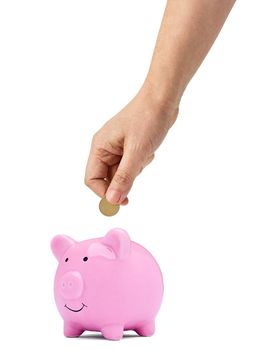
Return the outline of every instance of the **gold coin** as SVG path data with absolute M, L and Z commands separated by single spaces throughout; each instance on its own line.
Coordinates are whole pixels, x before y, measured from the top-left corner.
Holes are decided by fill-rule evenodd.
M 121 206 L 112 204 L 105 199 L 107 198 L 102 198 L 99 204 L 99 209 L 102 214 L 106 216 L 113 216 L 117 214 Z

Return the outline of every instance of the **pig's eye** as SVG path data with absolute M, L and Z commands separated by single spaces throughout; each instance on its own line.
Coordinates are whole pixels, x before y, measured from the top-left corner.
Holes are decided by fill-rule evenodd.
M 70 259 L 66 258 L 65 261 L 66 262 Z
M 85 262 L 89 259 L 88 258 L 86 255 L 83 259 L 84 263 Z

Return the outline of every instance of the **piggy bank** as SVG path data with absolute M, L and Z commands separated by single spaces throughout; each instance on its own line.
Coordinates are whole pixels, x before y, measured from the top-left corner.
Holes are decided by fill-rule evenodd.
M 54 285 L 55 300 L 58 310 L 64 321 L 64 335 L 70 337 L 79 337 L 85 330 L 92 331 L 100 331 L 105 339 L 116 340 L 122 339 L 124 330 L 133 330 L 141 336 L 151 336 L 155 331 L 155 318 L 161 305 L 163 293 L 163 278 L 159 267 L 153 256 L 142 246 L 130 240 L 128 233 L 122 229 L 116 228 L 108 232 L 104 237 L 86 240 L 78 242 L 68 236 L 62 235 L 55 236 L 51 243 L 51 249 L 59 263 L 56 273 Z

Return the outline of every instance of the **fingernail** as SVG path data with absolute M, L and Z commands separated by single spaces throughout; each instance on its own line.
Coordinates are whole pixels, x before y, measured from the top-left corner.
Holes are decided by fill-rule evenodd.
M 121 202 L 125 197 L 122 194 L 122 193 L 116 190 L 110 189 L 109 188 L 106 194 L 106 198 L 108 201 L 109 202 L 113 204 L 117 204 Z

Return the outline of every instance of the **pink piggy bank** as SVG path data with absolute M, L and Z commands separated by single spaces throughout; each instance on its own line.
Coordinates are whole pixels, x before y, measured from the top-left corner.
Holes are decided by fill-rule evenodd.
M 161 305 L 163 293 L 163 279 L 159 266 L 151 254 L 142 246 L 130 240 L 128 233 L 122 229 L 117 228 L 108 232 L 104 237 L 77 242 L 68 236 L 60 235 L 53 238 L 51 245 L 53 253 L 59 262 L 55 278 L 54 289 L 57 307 L 64 321 L 64 335 L 70 337 L 80 336 L 85 330 L 92 331 L 100 331 L 106 339 L 117 340 L 122 338 L 124 330 L 133 330 L 141 336 L 151 336 L 155 331 L 155 318 Z

